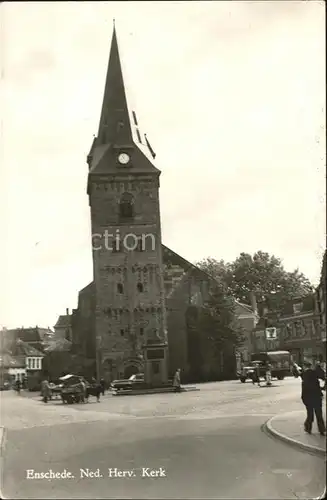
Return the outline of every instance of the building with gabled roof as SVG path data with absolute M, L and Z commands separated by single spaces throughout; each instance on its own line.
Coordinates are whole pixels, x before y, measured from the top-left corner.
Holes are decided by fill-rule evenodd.
M 48 341 L 53 337 L 54 333 L 50 328 L 41 328 L 37 326 L 35 327 L 24 327 L 12 329 L 4 329 L 0 331 L 0 340 L 2 348 L 6 348 L 10 350 L 15 344 L 18 339 L 29 344 L 39 351 L 42 352 Z

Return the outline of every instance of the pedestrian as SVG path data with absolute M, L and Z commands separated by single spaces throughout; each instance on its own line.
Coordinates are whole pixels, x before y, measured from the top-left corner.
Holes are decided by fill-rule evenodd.
M 17 395 L 19 395 L 21 390 L 21 383 L 19 378 L 18 377 L 15 383 L 15 387 L 17 392 Z
M 181 372 L 180 368 L 178 368 L 175 373 L 173 381 L 174 392 L 181 392 L 181 385 L 180 372 Z
M 41 384 L 41 392 L 42 398 L 44 403 L 47 403 L 50 397 L 50 388 L 49 383 L 47 379 L 44 379 Z
M 79 386 L 80 392 L 80 401 L 83 403 L 87 402 L 86 401 L 86 384 L 83 378 L 82 379 L 81 377 Z
M 103 396 L 105 395 L 105 381 L 102 377 L 100 380 L 101 391 Z
M 272 385 L 271 380 L 271 371 L 272 365 L 269 363 L 267 363 L 266 372 L 266 386 L 270 386 Z
M 302 381 L 302 388 L 301 399 L 306 408 L 307 413 L 307 417 L 304 423 L 304 431 L 311 435 L 312 427 L 315 414 L 319 433 L 324 437 L 326 429 L 322 411 L 322 401 L 323 395 L 319 380 L 319 374 L 316 369 L 313 368 L 311 362 L 307 361 L 303 363 L 303 371 L 301 375 Z
M 256 382 L 260 388 L 260 362 L 259 364 L 258 362 L 254 364 L 254 368 L 252 376 L 252 380 L 253 386 Z

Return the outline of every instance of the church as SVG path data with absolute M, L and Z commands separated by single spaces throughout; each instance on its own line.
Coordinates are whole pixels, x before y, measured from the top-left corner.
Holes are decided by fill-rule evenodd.
M 102 377 L 108 382 L 116 378 L 128 377 L 134 373 L 144 371 L 146 346 L 156 346 L 151 352 L 152 362 L 148 363 L 152 380 L 166 379 L 181 367 L 183 380 L 192 380 L 192 349 L 188 323 L 189 308 L 200 307 L 206 302 L 212 278 L 162 243 L 159 199 L 160 173 L 154 164 L 155 155 L 146 137 L 141 135 L 135 111 L 129 108 L 123 77 L 115 27 L 114 26 L 98 132 L 87 157 L 88 171 L 87 193 L 89 202 L 91 217 L 93 268 L 93 281 L 79 292 L 77 309 L 73 310 L 71 318 L 72 332 L 72 352 L 81 359 L 85 358 L 98 378 Z M 235 353 L 227 353 L 216 369 L 229 378 L 235 371 Z M 256 314 L 249 306 L 238 304 L 240 318 L 248 323 L 250 331 L 254 327 Z M 208 360 L 208 374 L 213 369 Z

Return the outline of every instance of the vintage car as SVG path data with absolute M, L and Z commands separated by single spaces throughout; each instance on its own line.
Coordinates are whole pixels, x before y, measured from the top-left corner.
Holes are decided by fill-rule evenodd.
M 239 379 L 243 384 L 248 379 L 252 379 L 256 369 L 257 364 L 259 363 L 259 369 L 260 377 L 265 378 L 266 374 L 267 366 L 269 363 L 271 371 L 271 377 L 279 380 L 283 380 L 287 376 L 291 374 L 291 356 L 289 351 L 270 351 L 266 352 L 262 352 L 251 355 L 251 362 L 241 370 L 238 374 Z
M 259 369 L 260 377 L 264 377 L 265 375 L 264 367 L 262 362 L 251 362 L 246 366 L 244 366 L 238 374 L 239 380 L 243 383 L 245 383 L 247 379 L 254 380 L 252 379 L 256 376 L 257 368 L 259 365 Z
M 141 389 L 145 388 L 146 385 L 144 379 L 144 374 L 142 373 L 132 375 L 129 379 L 114 380 L 111 384 L 111 389 L 115 392 L 134 389 Z

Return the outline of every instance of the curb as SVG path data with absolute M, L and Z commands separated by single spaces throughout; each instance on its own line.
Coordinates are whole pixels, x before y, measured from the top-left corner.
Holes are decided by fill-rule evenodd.
M 120 392 L 116 392 L 112 391 L 111 395 L 114 396 L 122 396 L 141 395 L 145 395 L 165 393 L 174 393 L 174 392 L 173 388 L 169 387 L 169 388 L 158 389 L 138 390 L 125 390 Z M 183 387 L 181 388 L 181 392 L 187 392 L 197 391 L 201 390 L 199 389 L 194 386 L 190 386 L 188 387 Z
M 327 489 L 326 485 L 325 487 L 322 494 L 318 497 L 313 500 L 321 500 L 325 498 L 326 498 Z
M 263 426 L 267 433 L 276 438 L 288 444 L 307 452 L 313 453 L 317 455 L 325 457 L 326 455 L 326 450 L 322 448 L 315 446 L 303 443 L 302 442 L 285 435 L 274 429 L 272 423 L 276 416 L 274 416 L 267 421 Z

